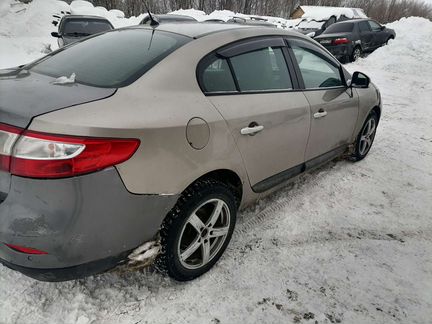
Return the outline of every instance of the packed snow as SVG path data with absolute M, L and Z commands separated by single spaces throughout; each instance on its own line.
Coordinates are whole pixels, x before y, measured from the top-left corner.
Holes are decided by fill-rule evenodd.
M 367 18 L 367 16 L 362 9 L 356 8 L 349 8 L 324 6 L 301 6 L 301 8 L 304 12 L 302 18 L 317 20 L 326 20 L 333 16 L 337 18 L 344 16 L 348 18 Z
M 60 283 L 40 283 L 0 265 L 0 323 L 89 323 L 309 323 L 431 323 L 432 314 L 432 141 L 432 22 L 419 18 L 406 18 L 387 26 L 396 30 L 396 39 L 367 57 L 346 66 L 352 72 L 359 70 L 368 74 L 381 91 L 384 104 L 383 114 L 374 145 L 368 157 L 359 163 L 352 163 L 344 160 L 334 161 L 304 176 L 240 214 L 232 242 L 220 261 L 209 273 L 194 281 L 186 283 L 175 282 L 151 270 L 113 272 L 75 281 Z M 47 40 L 39 33 L 50 29 L 50 14 L 38 17 L 36 7 L 17 5 L 13 9 L 0 7 L 0 56 L 2 66 L 15 65 L 40 56 L 41 45 Z M 53 0 L 35 0 L 32 2 L 52 11 L 60 10 L 62 5 Z M 135 254 L 150 251 L 148 246 Z

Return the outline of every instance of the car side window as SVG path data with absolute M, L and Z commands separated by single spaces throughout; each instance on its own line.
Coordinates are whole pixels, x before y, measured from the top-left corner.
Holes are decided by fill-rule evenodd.
M 373 21 L 368 21 L 369 24 L 373 32 L 374 31 L 379 31 L 381 30 L 381 26 L 375 22 Z
M 359 23 L 359 28 L 360 32 L 367 32 L 371 31 L 371 28 L 369 24 L 367 23 L 369 22 L 364 21 Z
M 210 58 L 202 73 L 202 77 L 201 81 L 204 92 L 229 92 L 236 91 L 236 86 L 228 64 L 227 59 L 220 58 L 215 55 Z
M 287 65 L 281 47 L 268 47 L 235 56 L 230 58 L 234 73 L 241 91 L 254 91 L 277 90 L 289 90 L 293 88 Z
M 301 47 L 293 44 L 292 49 L 300 70 L 306 89 L 337 87 L 342 86 L 343 84 L 339 68 L 333 63 L 309 48 Z

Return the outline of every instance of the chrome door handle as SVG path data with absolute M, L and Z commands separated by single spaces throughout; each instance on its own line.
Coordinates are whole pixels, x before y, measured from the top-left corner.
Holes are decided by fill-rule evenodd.
M 324 117 L 327 115 L 327 112 L 321 109 L 318 112 L 313 115 L 316 119 Z
M 257 125 L 257 126 L 250 127 L 246 127 L 242 129 L 241 129 L 240 133 L 243 135 L 255 135 L 256 133 L 261 132 L 264 128 L 265 127 L 261 125 Z

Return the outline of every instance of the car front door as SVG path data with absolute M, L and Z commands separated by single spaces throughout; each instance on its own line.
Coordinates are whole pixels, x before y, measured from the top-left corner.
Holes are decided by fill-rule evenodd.
M 290 40 L 291 50 L 294 60 L 298 63 L 297 67 L 297 73 L 301 76 L 305 95 L 311 107 L 311 126 L 309 138 L 305 154 L 306 167 L 312 166 L 339 154 L 350 144 L 358 114 L 358 97 L 356 93 L 348 89 L 345 85 L 344 77 L 339 63 L 333 58 L 316 46 L 304 40 Z
M 367 51 L 371 49 L 372 45 L 373 37 L 371 28 L 368 22 L 366 21 L 360 21 L 358 25 L 359 32 L 362 49 L 363 51 Z
M 382 26 L 377 23 L 374 21 L 370 20 L 368 22 L 372 30 L 373 40 L 373 48 L 375 49 L 383 45 L 386 41 L 386 34 L 383 30 Z
M 302 92 L 298 87 L 297 80 L 292 72 L 293 68 L 284 40 L 278 37 L 264 39 L 255 39 L 238 43 L 218 51 L 202 60 L 198 69 L 198 75 L 202 89 L 210 102 L 214 105 L 224 118 L 242 156 L 252 188 L 257 192 L 262 192 L 300 173 L 302 169 L 310 124 L 310 111 L 309 104 Z

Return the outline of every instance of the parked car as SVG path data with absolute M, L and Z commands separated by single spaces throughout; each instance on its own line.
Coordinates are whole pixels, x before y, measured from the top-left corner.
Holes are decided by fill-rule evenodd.
M 65 15 L 60 21 L 58 25 L 58 32 L 53 32 L 50 34 L 54 37 L 58 38 L 58 46 L 62 47 L 66 45 L 77 41 L 81 39 L 95 34 L 114 29 L 113 25 L 106 19 L 102 17 L 95 16 L 75 15 Z
M 337 21 L 342 21 L 348 19 L 343 16 L 342 15 L 339 19 L 341 20 L 338 20 L 336 16 L 331 16 L 330 18 L 322 20 L 310 19 L 303 19 L 294 27 L 296 31 L 297 31 L 312 38 L 313 38 L 320 35 L 329 27 L 333 24 L 337 22 Z
M 357 72 L 352 75 L 329 53 L 308 37 L 281 29 L 243 25 L 212 23 L 167 24 L 154 27 L 138 26 L 114 30 L 82 40 L 30 64 L 1 72 L 0 139 L 0 258 L 4 265 L 37 279 L 51 281 L 73 279 L 100 272 L 131 262 L 147 262 L 156 255 L 157 268 L 179 281 L 191 280 L 203 274 L 213 267 L 225 250 L 232 236 L 238 211 L 299 175 L 343 154 L 355 162 L 365 158 L 372 146 L 380 117 L 382 104 L 379 91 L 364 74 Z
M 176 23 L 183 22 L 194 22 L 198 21 L 194 18 L 189 16 L 172 14 L 152 14 L 159 23 L 167 23 L 167 22 L 171 23 L 178 22 Z M 139 24 L 150 25 L 151 21 L 150 17 L 148 14 Z
M 371 52 L 380 47 L 386 44 L 391 40 L 395 38 L 396 34 L 394 30 L 381 25 L 375 21 L 370 19 L 357 19 L 344 22 L 337 23 L 331 26 L 315 39 L 317 41 L 332 53 L 336 57 L 343 62 L 354 61 L 358 59 L 364 52 Z

